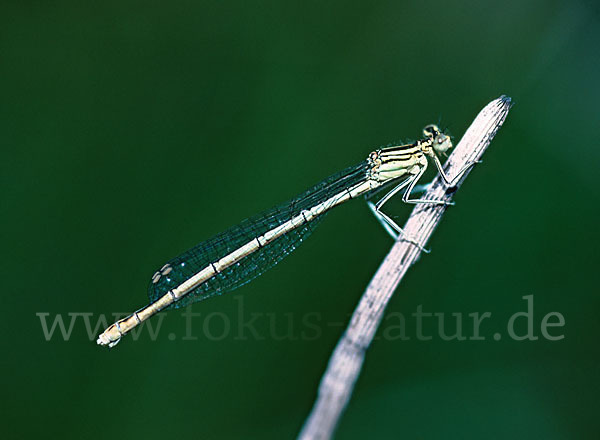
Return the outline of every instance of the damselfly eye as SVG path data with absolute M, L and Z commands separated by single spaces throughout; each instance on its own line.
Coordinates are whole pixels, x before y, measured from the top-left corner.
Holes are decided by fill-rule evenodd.
M 430 137 L 434 137 L 439 134 L 439 129 L 435 124 L 431 124 L 424 127 L 423 132 L 425 136 Z

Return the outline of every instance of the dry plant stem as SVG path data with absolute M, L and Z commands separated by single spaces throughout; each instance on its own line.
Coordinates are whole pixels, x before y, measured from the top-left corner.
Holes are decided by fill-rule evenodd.
M 335 348 L 319 386 L 317 399 L 298 437 L 303 440 L 314 439 L 330 439 L 340 417 L 348 402 L 364 361 L 366 350 L 369 346 L 381 321 L 386 305 L 408 269 L 419 257 L 422 251 L 416 246 L 400 237 L 384 260 L 366 289 L 357 307 L 345 332 Z M 511 106 L 510 97 L 502 96 L 487 105 L 477 116 L 447 161 L 445 167 L 446 174 L 452 177 L 472 161 L 478 161 L 503 123 Z M 407 236 L 424 246 L 441 220 L 443 213 L 449 208 L 444 206 L 420 204 L 415 207 L 405 225 L 404 230 Z M 423 198 L 451 200 L 453 194 L 461 185 L 469 170 L 453 188 L 448 188 L 438 175 Z

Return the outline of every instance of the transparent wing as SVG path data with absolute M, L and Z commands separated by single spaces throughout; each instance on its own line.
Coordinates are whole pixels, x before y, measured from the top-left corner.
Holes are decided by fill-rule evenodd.
M 295 198 L 272 209 L 250 218 L 183 253 L 170 261 L 154 274 L 147 293 L 152 303 L 194 275 L 201 270 L 259 236 L 298 215 L 305 209 L 309 209 L 338 193 L 357 184 L 366 178 L 368 165 L 365 161 L 326 179 Z M 259 249 L 197 287 L 167 309 L 184 307 L 195 302 L 231 291 L 255 278 L 274 266 L 293 251 L 304 241 L 325 215 L 320 216 L 291 231 Z

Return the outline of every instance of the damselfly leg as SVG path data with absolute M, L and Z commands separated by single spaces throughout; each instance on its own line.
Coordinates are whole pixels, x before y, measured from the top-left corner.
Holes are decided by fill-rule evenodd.
M 478 164 L 483 162 L 479 160 L 475 161 L 472 161 L 466 164 L 456 175 L 453 179 L 450 179 L 444 171 L 441 162 L 438 157 L 435 153 L 432 157 L 437 168 L 442 178 L 448 187 L 453 188 L 460 179 L 469 169 Z
M 410 184 L 411 180 L 414 180 L 414 177 L 410 177 L 395 187 L 376 203 L 375 203 L 367 198 L 367 203 L 370 209 L 383 227 L 396 242 L 400 234 L 407 238 L 402 228 L 387 215 L 381 211 L 381 207 L 396 193 L 406 186 Z M 418 246 L 418 243 L 413 243 Z
M 424 200 L 418 199 L 414 200 L 409 198 L 410 195 L 419 179 L 420 179 L 425 171 L 426 167 L 422 167 L 417 175 L 412 176 L 405 180 L 395 187 L 376 203 L 367 199 L 367 204 L 380 223 L 393 239 L 397 241 L 400 234 L 406 240 L 415 245 L 422 251 L 426 253 L 431 252 L 407 235 L 404 231 L 391 217 L 384 213 L 381 209 L 392 197 L 405 187 L 407 187 L 403 195 L 402 200 L 406 203 L 427 203 L 436 205 L 452 203 L 441 200 Z

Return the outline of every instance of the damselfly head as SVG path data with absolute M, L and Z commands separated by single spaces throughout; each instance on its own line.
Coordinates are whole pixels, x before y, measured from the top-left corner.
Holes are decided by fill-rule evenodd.
M 437 125 L 431 124 L 426 126 L 423 130 L 424 135 L 429 138 L 432 142 L 432 146 L 435 151 L 439 153 L 445 153 L 448 149 L 452 148 L 452 142 L 450 136 L 440 131 Z
M 438 133 L 438 135 L 434 138 L 433 147 L 435 151 L 440 153 L 444 153 L 451 148 L 452 148 L 452 142 L 450 136 L 447 135 L 443 133 Z

